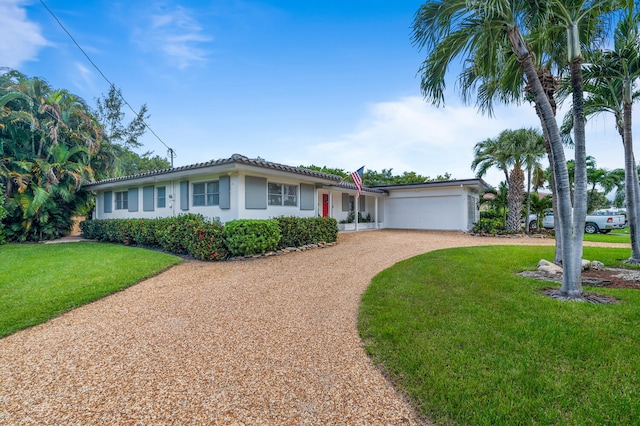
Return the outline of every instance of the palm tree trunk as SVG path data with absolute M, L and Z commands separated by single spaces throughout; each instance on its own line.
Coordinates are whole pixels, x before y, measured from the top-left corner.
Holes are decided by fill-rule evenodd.
M 580 270 L 574 267 L 575 260 L 574 253 L 574 245 L 571 238 L 572 220 L 569 178 L 566 160 L 558 126 L 549 100 L 539 80 L 538 75 L 535 69 L 531 54 L 520 32 L 518 27 L 508 28 L 508 35 L 517 58 L 522 67 L 533 94 L 535 103 L 539 107 L 542 118 L 541 123 L 549 137 L 553 162 L 551 166 L 554 170 L 558 211 L 558 217 L 557 235 L 560 234 L 562 239 L 562 248 L 563 270 L 562 285 L 563 293 L 568 295 L 582 292 Z
M 638 204 L 639 194 L 637 172 L 633 151 L 632 134 L 632 108 L 631 104 L 625 101 L 623 105 L 623 141 L 625 161 L 625 194 L 627 201 L 627 216 L 630 232 L 632 251 L 628 262 L 635 263 L 640 263 L 640 230 L 638 220 Z
M 527 195 L 526 203 L 525 230 L 525 234 L 529 235 L 530 233 L 529 224 L 530 220 L 529 218 L 530 214 L 531 192 L 531 177 L 532 173 L 530 163 L 527 166 Z
M 520 226 L 521 212 L 524 195 L 524 174 L 520 166 L 516 164 L 510 173 L 508 196 L 509 211 L 507 219 L 507 230 L 512 231 L 519 231 Z
M 557 190 L 555 186 L 555 171 L 553 167 L 554 162 L 553 159 L 553 155 L 548 134 L 546 129 L 543 125 L 543 136 L 549 163 L 551 167 L 550 185 L 552 192 L 552 208 L 554 215 L 554 227 L 556 231 L 554 260 L 554 264 L 562 266 L 562 234 L 558 230 L 558 217 L 559 215 L 557 205 Z M 543 119 L 539 107 L 535 106 L 536 113 L 542 122 Z
M 587 199 L 586 147 L 583 87 L 583 82 L 581 66 L 582 60 L 580 55 L 570 62 L 574 124 L 574 143 L 575 159 L 574 178 L 573 241 L 574 251 L 573 249 L 575 274 L 579 278 L 581 274 L 585 219 L 586 221 Z M 577 282 L 574 286 L 570 287 L 561 286 L 561 292 L 570 297 L 578 297 L 582 292 L 581 282 Z

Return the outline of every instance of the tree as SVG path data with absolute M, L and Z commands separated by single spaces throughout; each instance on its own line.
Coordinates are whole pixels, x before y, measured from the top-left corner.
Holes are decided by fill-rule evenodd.
M 640 76 L 640 15 L 635 10 L 634 1 L 626 0 L 624 12 L 618 21 L 614 36 L 612 50 L 598 50 L 592 53 L 589 58 L 590 64 L 585 71 L 585 89 L 588 93 L 584 107 L 586 116 L 591 116 L 606 112 L 613 114 L 617 131 L 621 137 L 624 149 L 625 190 L 627 203 L 627 215 L 629 223 L 632 250 L 629 262 L 640 263 L 640 189 L 633 150 L 632 129 L 632 104 L 639 95 L 634 89 L 635 82 Z M 565 128 L 570 129 L 574 124 L 573 120 L 565 119 Z
M 508 186 L 509 212 L 507 218 L 507 230 L 516 231 L 520 229 L 522 206 L 525 198 L 524 187 L 524 173 L 523 168 L 527 168 L 528 174 L 528 186 L 527 195 L 530 191 L 532 169 L 538 164 L 539 158 L 545 153 L 540 134 L 531 129 L 520 129 L 518 130 L 505 130 L 495 139 L 487 139 L 476 144 L 474 148 L 474 159 L 471 165 L 472 170 L 477 170 L 477 177 L 483 177 L 489 168 L 496 167 L 504 173 Z
M 408 172 L 404 172 L 400 175 L 393 175 L 392 168 L 384 169 L 380 172 L 373 170 L 365 170 L 363 177 L 363 184 L 367 186 L 392 185 L 401 184 L 420 183 L 438 181 L 447 181 L 451 179 L 451 176 L 448 172 L 443 175 L 439 175 L 435 178 L 420 175 L 413 171 Z M 313 165 L 309 166 L 301 165 L 298 167 L 336 175 L 341 177 L 346 181 L 351 182 L 351 178 L 349 174 L 342 169 L 323 166 L 322 167 Z
M 468 99 L 479 85 L 478 107 L 483 111 L 491 113 L 491 106 L 494 98 L 506 103 L 517 102 L 522 91 L 513 89 L 522 86 L 523 73 L 530 94 L 540 118 L 544 136 L 549 140 L 558 209 L 558 229 L 563 241 L 561 248 L 564 271 L 560 293 L 567 297 L 580 297 L 582 293 L 580 263 L 583 227 L 574 225 L 565 156 L 558 126 L 554 116 L 553 107 L 541 82 L 534 61 L 534 54 L 524 37 L 542 33 L 545 28 L 556 29 L 560 27 L 566 28 L 571 44 L 569 60 L 579 65 L 580 52 L 574 48 L 579 45 L 579 23 L 600 23 L 600 16 L 595 6 L 588 9 L 589 13 L 573 14 L 574 10 L 583 11 L 584 2 L 570 2 L 555 0 L 547 2 L 502 1 L 471 2 L 464 0 L 431 0 L 422 5 L 415 17 L 413 31 L 414 42 L 422 49 L 426 50 L 427 56 L 420 69 L 422 91 L 426 100 L 438 105 L 444 102 L 445 77 L 450 66 L 457 59 L 462 59 L 462 70 L 460 78 L 463 97 Z M 582 144 L 583 134 L 575 138 L 580 140 L 576 151 L 578 167 L 583 168 Z M 505 66 L 516 62 L 520 65 L 520 73 L 504 78 L 505 72 L 515 68 Z M 586 215 L 586 199 L 577 201 L 585 206 L 573 211 L 578 219 Z M 582 94 L 576 73 L 576 89 L 579 93 L 573 96 L 577 104 Z M 555 38 L 550 41 L 558 44 Z
M 4 232 L 4 223 L 3 221 L 7 214 L 7 212 L 5 206 L 5 199 L 4 188 L 2 184 L 0 184 L 0 245 L 4 244 L 6 240 L 6 238 Z
M 100 151 L 99 140 L 101 131 L 83 100 L 65 90 L 54 90 L 44 81 L 36 77 L 30 78 L 14 70 L 8 70 L 0 76 L 0 97 L 3 101 L 3 112 L 0 118 L 0 184 L 4 185 L 7 212 L 5 234 L 10 240 L 19 241 L 49 239 L 58 237 L 68 231 L 72 225 L 71 217 L 88 199 L 88 194 L 81 187 L 82 183 L 93 179 L 93 170 L 90 165 L 90 157 Z
M 481 199 L 481 204 L 488 204 L 491 209 L 496 212 L 501 216 L 502 220 L 502 227 L 506 229 L 507 214 L 508 208 L 508 190 L 506 181 L 501 181 L 499 185 L 497 190 L 493 188 L 487 191 L 485 194 L 492 194 L 488 197 L 483 196 Z
M 105 171 L 105 175 L 98 177 L 103 178 L 125 176 L 157 170 L 170 168 L 170 162 L 150 151 L 138 155 L 134 150 L 142 146 L 138 139 L 144 135 L 146 128 L 145 120 L 149 118 L 147 106 L 143 105 L 132 120 L 126 124 L 123 109 L 125 105 L 120 89 L 111 86 L 107 95 L 96 100 L 97 107 L 95 112 L 98 122 L 104 131 L 101 143 L 102 149 L 107 155 L 94 158 L 95 164 L 99 164 L 99 169 Z
M 547 196 L 548 197 L 541 197 L 536 193 L 530 193 L 529 196 L 529 200 L 532 213 L 536 215 L 537 219 L 537 223 L 536 227 L 540 228 L 541 224 L 541 220 L 544 215 L 546 211 L 552 208 L 552 198 Z

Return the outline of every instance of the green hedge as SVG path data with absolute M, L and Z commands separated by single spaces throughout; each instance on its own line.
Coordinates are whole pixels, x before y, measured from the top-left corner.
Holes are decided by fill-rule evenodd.
M 277 250 L 281 235 L 280 228 L 276 220 L 258 220 L 244 219 L 231 221 L 226 223 L 224 229 L 224 237 L 226 245 L 230 253 L 235 256 L 244 256 L 264 253 Z
M 282 237 L 279 244 L 279 248 L 292 247 L 298 247 L 309 244 L 316 244 L 320 242 L 336 242 L 338 234 L 338 228 L 336 219 L 324 217 L 309 218 L 291 217 L 279 217 L 277 220 L 280 227 Z
M 192 239 L 196 229 L 202 226 L 205 222 L 202 215 L 190 214 L 186 214 L 173 217 L 158 219 L 156 230 L 156 238 L 158 245 L 167 251 L 179 254 L 188 254 L 188 244 Z
M 161 248 L 166 251 L 182 255 L 188 254 L 199 260 L 223 260 L 230 256 L 244 256 L 264 253 L 286 247 L 295 247 L 322 242 L 336 242 L 338 233 L 337 220 L 329 218 L 312 218 L 282 217 L 271 220 L 237 220 L 228 222 L 225 226 L 218 222 L 208 223 L 202 215 L 186 214 L 181 216 L 157 219 L 127 219 L 85 220 L 80 225 L 84 238 L 130 245 L 141 245 Z

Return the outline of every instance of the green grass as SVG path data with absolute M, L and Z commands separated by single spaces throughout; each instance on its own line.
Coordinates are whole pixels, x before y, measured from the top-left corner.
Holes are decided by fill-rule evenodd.
M 614 296 L 622 301 L 616 305 L 601 305 L 561 302 L 541 295 L 539 291 L 554 284 L 516 276 L 517 271 L 534 268 L 540 258 L 553 259 L 553 247 L 495 246 L 451 249 L 432 252 L 399 263 L 377 275 L 363 296 L 359 317 L 359 328 L 368 352 L 409 396 L 420 413 L 438 424 L 508 425 L 523 424 L 560 424 L 581 425 L 636 424 L 640 416 L 640 350 L 640 292 L 636 290 L 586 289 Z M 620 266 L 619 261 L 628 257 L 629 249 L 584 247 L 585 258 L 600 260 L 608 266 Z
M 95 243 L 66 243 L 64 244 L 11 244 L 0 246 L 0 337 L 43 322 L 59 314 L 130 286 L 148 277 L 155 275 L 171 266 L 181 262 L 180 258 L 159 252 L 119 245 Z
M 593 242 L 616 243 L 625 243 L 630 244 L 630 240 L 629 227 L 622 229 L 613 230 L 608 234 L 585 234 L 583 240 Z

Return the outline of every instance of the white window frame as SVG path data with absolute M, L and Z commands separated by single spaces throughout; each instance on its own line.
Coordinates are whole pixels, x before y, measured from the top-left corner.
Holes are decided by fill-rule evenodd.
M 192 206 L 214 206 L 219 205 L 219 182 L 217 179 L 216 181 L 200 182 L 193 184 L 192 193 Z
M 128 191 L 119 191 L 114 193 L 115 197 L 114 196 L 115 202 L 115 210 L 128 210 Z
M 157 208 L 166 208 L 166 186 L 156 187 L 157 199 L 156 197 Z
M 275 206 L 298 207 L 298 198 L 299 194 L 298 185 L 293 185 L 274 182 L 268 182 L 268 206 Z

